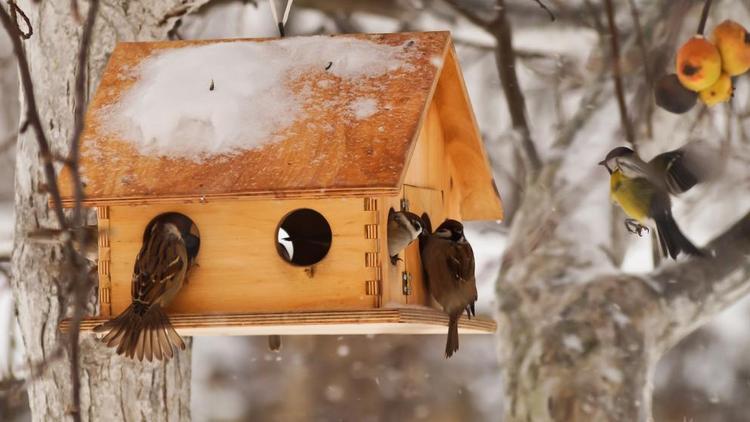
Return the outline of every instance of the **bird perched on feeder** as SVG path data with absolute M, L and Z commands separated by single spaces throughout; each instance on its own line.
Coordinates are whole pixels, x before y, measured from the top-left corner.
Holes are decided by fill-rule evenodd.
M 413 213 L 406 211 L 397 211 L 390 210 L 388 218 L 388 253 L 394 266 L 399 259 L 398 254 L 416 240 L 422 232 L 424 225 L 420 217 Z
M 658 155 L 648 162 L 643 161 L 632 149 L 625 147 L 617 147 L 610 151 L 604 160 L 599 163 L 607 169 L 610 175 L 610 196 L 623 210 L 628 217 L 625 222 L 627 230 L 640 236 L 644 230 L 648 231 L 648 225 L 655 227 L 663 255 L 675 259 L 680 252 L 699 256 L 703 253 L 683 234 L 672 216 L 670 195 L 676 195 L 688 190 L 708 177 L 707 167 L 700 164 L 692 144 L 685 147 Z
M 170 323 L 164 309 L 177 295 L 186 281 L 188 272 L 194 264 L 200 245 L 197 227 L 185 216 L 175 213 L 169 213 L 158 217 L 145 230 L 141 249 L 136 258 L 131 288 L 132 304 L 117 317 L 96 327 L 94 332 L 108 332 L 101 340 L 109 347 L 116 347 L 116 353 L 142 361 L 144 357 L 149 361 L 172 358 L 176 349 L 185 349 L 185 344 Z
M 474 312 L 474 304 L 478 297 L 475 276 L 475 262 L 472 248 L 464 236 L 463 225 L 456 220 L 446 219 L 433 234 L 425 233 L 420 237 L 420 247 L 425 279 L 431 294 L 449 316 L 449 325 L 445 353 L 445 357 L 450 357 L 459 349 L 458 328 L 458 321 L 461 315 L 465 310 L 470 317 Z

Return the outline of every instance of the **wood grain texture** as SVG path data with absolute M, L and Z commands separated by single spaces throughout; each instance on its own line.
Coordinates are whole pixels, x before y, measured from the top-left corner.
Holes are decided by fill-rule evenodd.
M 404 185 L 404 195 L 409 201 L 410 207 L 410 211 L 421 216 L 424 212 L 428 215 L 433 226 L 433 230 L 447 217 L 457 218 L 447 213 L 449 208 L 445 206 L 445 199 L 442 191 L 433 189 Z M 407 303 L 417 305 L 431 306 L 437 309 L 441 309 L 440 305 L 433 301 L 424 279 L 421 258 L 419 251 L 419 245 L 417 241 L 406 249 L 404 267 L 411 277 L 412 294 L 407 297 Z
M 398 308 L 351 311 L 272 313 L 218 314 L 207 315 L 171 314 L 170 319 L 178 333 L 185 336 L 216 335 L 335 335 L 362 334 L 446 334 L 448 317 L 442 312 L 429 308 Z M 494 321 L 483 318 L 474 318 L 469 320 L 462 316 L 459 322 L 459 332 L 463 334 L 493 334 L 498 326 Z M 86 318 L 81 325 L 82 331 L 90 331 L 97 325 L 105 321 L 105 318 Z M 69 320 L 63 320 L 59 327 L 63 331 L 68 330 Z
M 191 271 L 187 283 L 167 311 L 175 313 L 214 313 L 354 309 L 366 309 L 374 306 L 373 298 L 366 295 L 366 281 L 374 279 L 376 269 L 365 267 L 365 253 L 375 247 L 374 241 L 365 238 L 364 226 L 373 220 L 372 213 L 364 211 L 363 199 L 322 199 L 312 204 L 303 200 L 216 202 L 204 204 L 188 204 L 137 206 L 110 206 L 110 232 L 111 307 L 113 315 L 120 314 L 131 302 L 131 277 L 136 256 L 141 246 L 144 229 L 153 218 L 164 212 L 180 212 L 190 217 L 200 230 L 201 246 L 197 259 L 198 266 Z M 295 209 L 313 208 L 324 216 L 330 225 L 333 235 L 331 247 L 326 257 L 313 267 L 314 275 L 309 277 L 305 267 L 290 265 L 278 255 L 275 244 L 276 229 L 284 216 Z
M 202 162 L 140 155 L 128 140 L 105 129 L 106 109 L 117 102 L 137 80 L 134 72 L 128 72 L 148 58 L 166 50 L 220 42 L 264 42 L 270 39 L 120 43 L 114 52 L 88 114 L 81 147 L 81 165 L 85 181 L 86 205 L 128 205 L 194 203 L 216 200 L 296 198 L 301 199 L 398 196 L 403 183 L 440 190 L 453 199 L 446 203 L 452 215 L 468 220 L 502 219 L 502 207 L 483 146 L 449 34 L 445 32 L 341 35 L 389 45 L 406 45 L 413 39 L 408 66 L 383 76 L 362 81 L 346 82 L 324 71 L 309 73 L 290 83 L 296 89 L 311 92 L 304 106 L 307 115 L 278 135 L 281 141 L 231 156 L 221 156 Z M 364 97 L 375 98 L 383 107 L 370 118 L 353 121 L 345 108 L 352 100 Z M 61 187 L 66 205 L 72 204 L 72 185 L 65 167 L 61 173 Z
M 128 199 L 135 201 L 164 197 L 179 198 L 267 195 L 277 192 L 337 191 L 362 193 L 384 188 L 397 189 L 419 129 L 420 118 L 432 95 L 438 74 L 431 60 L 445 56 L 450 40 L 448 32 L 428 32 L 424 33 L 341 35 L 404 48 L 407 65 L 382 76 L 350 81 L 341 79 L 321 68 L 319 72 L 310 72 L 288 82 L 294 91 L 306 91 L 304 106 L 305 116 L 277 135 L 280 141 L 231 156 L 220 156 L 202 163 L 139 154 L 128 140 L 106 128 L 107 107 L 117 103 L 137 80 L 137 73 L 131 71 L 141 63 L 162 51 L 216 42 L 263 42 L 268 40 L 183 41 L 117 44 L 88 113 L 81 148 L 81 165 L 86 184 L 86 193 L 89 203 Z M 375 98 L 380 110 L 369 118 L 358 120 L 351 118 L 348 105 L 357 98 Z M 63 177 L 62 187 L 67 199 L 71 198 L 70 178 Z
M 440 123 L 445 141 L 445 155 L 450 162 L 445 164 L 449 169 L 453 166 L 452 174 L 454 178 L 450 182 L 448 188 L 458 197 L 450 204 L 460 204 L 460 214 L 463 220 L 500 220 L 504 217 L 499 193 L 493 177 L 479 132 L 455 52 L 451 47 L 446 56 L 434 100 L 440 116 Z

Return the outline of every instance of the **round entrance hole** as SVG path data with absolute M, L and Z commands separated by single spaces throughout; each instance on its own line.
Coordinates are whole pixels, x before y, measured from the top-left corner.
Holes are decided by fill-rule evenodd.
M 332 238 L 331 229 L 326 219 L 315 210 L 305 208 L 292 211 L 282 219 L 276 232 L 276 246 L 279 256 L 289 263 L 300 266 L 309 266 L 320 262 L 327 254 L 330 249 Z
M 143 241 L 143 245 L 145 245 L 149 237 L 152 227 L 158 222 L 174 224 L 182 234 L 189 255 L 193 257 L 197 255 L 200 248 L 200 234 L 197 226 L 192 219 L 183 214 L 175 212 L 169 212 L 158 215 L 151 220 L 144 230 Z

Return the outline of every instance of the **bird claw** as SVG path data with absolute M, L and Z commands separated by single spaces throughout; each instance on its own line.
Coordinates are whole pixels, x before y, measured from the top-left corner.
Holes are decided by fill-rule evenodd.
M 403 262 L 403 259 L 400 258 L 398 254 L 390 257 L 390 261 L 392 265 L 396 265 L 399 261 Z
M 637 234 L 640 237 L 642 237 L 644 232 L 647 233 L 651 232 L 649 228 L 639 223 L 633 219 L 625 219 L 625 226 L 629 233 Z

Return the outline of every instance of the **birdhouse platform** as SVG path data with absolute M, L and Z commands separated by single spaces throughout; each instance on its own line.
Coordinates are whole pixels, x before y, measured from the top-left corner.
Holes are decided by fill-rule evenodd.
M 99 237 L 99 314 L 83 320 L 84 331 L 120 313 L 131 303 L 131 276 L 147 225 L 164 213 L 183 213 L 200 229 L 200 250 L 186 283 L 166 311 L 179 334 L 189 335 L 342 334 L 446 334 L 448 319 L 425 289 L 417 242 L 400 255 L 403 260 L 391 265 L 387 248 L 387 220 L 390 209 L 428 215 L 434 227 L 447 218 L 462 220 L 502 220 L 502 205 L 478 131 L 449 32 L 370 34 L 261 39 L 119 43 L 113 52 L 88 111 L 81 143 L 80 164 L 85 197 L 82 205 L 97 209 Z M 460 319 L 460 333 L 492 333 L 497 325 L 490 318 Z M 74 187 L 70 172 L 63 168 L 60 181 L 65 206 L 74 206 Z

